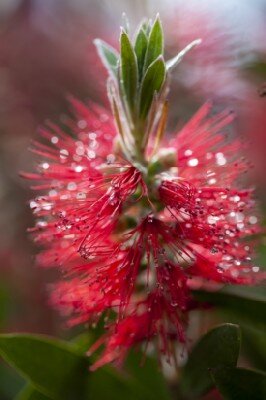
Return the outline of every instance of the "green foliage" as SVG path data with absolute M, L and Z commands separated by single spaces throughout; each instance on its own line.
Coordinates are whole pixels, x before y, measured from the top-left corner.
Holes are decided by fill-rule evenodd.
M 243 354 L 255 368 L 266 370 L 266 340 L 265 336 L 266 324 L 265 318 L 266 292 L 265 287 L 231 287 L 227 287 L 220 291 L 211 293 L 207 292 L 196 292 L 195 295 L 198 300 L 207 302 L 214 305 L 217 313 L 217 310 L 224 319 L 224 320 L 239 324 L 241 326 L 242 336 L 242 352 Z
M 107 399 L 110 400 L 118 400 L 126 398 L 129 400 L 144 400 L 142 393 L 138 391 L 133 382 L 131 377 L 126 377 L 119 373 L 110 366 L 105 366 L 107 367 L 99 369 L 92 373 L 90 379 L 88 379 L 88 399 L 92 399 L 103 400 Z
M 5 363 L 0 360 L 0 399 L 3 400 L 14 398 L 14 397 L 17 393 L 24 385 L 24 379 L 19 376 L 16 372 Z
M 143 354 L 132 352 L 129 356 L 124 367 L 121 371 L 115 369 L 111 366 L 106 366 L 92 373 L 88 370 L 89 360 L 83 354 L 91 340 L 87 335 L 83 335 L 73 343 L 68 343 L 43 336 L 16 334 L 14 335 L 0 335 L 0 353 L 6 361 L 20 372 L 30 383 L 17 397 L 16 400 L 59 400 L 76 399 L 118 400 L 126 398 L 130 400 L 170 400 L 169 389 L 156 361 L 145 355 L 145 364 L 141 367 Z M 180 390 L 183 399 L 196 399 L 210 390 L 215 384 L 226 399 L 262 399 L 265 392 L 265 376 L 255 372 L 236 368 L 240 345 L 240 332 L 238 326 L 231 324 L 224 324 L 208 332 L 193 348 L 186 364 L 181 371 L 180 382 Z M 250 389 L 245 389 L 246 384 Z
M 128 36 L 126 32 L 122 31 L 120 39 L 121 61 L 121 74 L 122 84 L 129 108 L 133 113 L 136 99 L 138 78 L 137 58 Z
M 0 335 L 0 353 L 5 360 L 14 367 L 42 393 L 53 399 L 83 399 L 85 390 L 85 377 L 88 373 L 88 359 L 76 351 L 69 344 L 43 336 L 16 334 L 12 335 Z
M 258 329 L 258 326 L 254 325 L 252 326 L 242 325 L 243 348 L 243 352 L 245 355 L 255 368 L 257 368 L 266 371 L 266 340 L 265 329 Z
M 257 324 L 265 323 L 265 303 L 266 298 L 265 289 L 261 290 L 257 287 L 253 288 L 239 287 L 227 287 L 219 291 L 213 292 L 199 291 L 195 291 L 194 295 L 196 299 L 203 302 L 207 302 L 215 306 L 219 309 L 225 310 L 228 313 L 242 318 L 245 323 L 250 324 L 259 323 Z
M 131 351 L 126 361 L 126 369 L 130 374 L 133 378 L 135 387 L 138 387 L 140 392 L 143 393 L 144 398 L 148 400 L 154 400 L 158 399 L 163 400 L 169 400 L 170 398 L 169 388 L 167 386 L 166 381 L 159 367 L 157 360 L 144 354 L 140 352 Z
M 211 373 L 214 382 L 216 386 L 223 396 L 224 400 L 262 400 L 266 398 L 266 375 L 261 373 L 241 368 L 229 367 L 224 368 L 220 368 L 214 369 Z
M 139 114 L 141 119 L 145 119 L 147 116 L 152 102 L 155 94 L 159 92 L 162 86 L 165 79 L 166 70 L 165 69 L 165 64 L 162 56 L 159 56 L 148 68 L 144 77 L 140 93 L 140 97 Z
M 28 385 L 16 396 L 15 400 L 51 400 L 51 398 L 47 396 L 36 390 L 33 386 L 29 385 Z
M 167 73 L 182 60 L 183 56 L 191 49 L 201 41 L 199 40 L 192 42 L 175 57 L 166 63 L 164 59 L 164 36 L 159 14 L 152 25 L 152 20 L 144 20 L 135 34 L 134 45 L 130 38 L 128 21 L 124 15 L 125 26 L 120 37 L 120 55 L 108 45 L 99 39 L 95 41 L 101 60 L 109 72 L 108 92 L 116 123 L 119 134 L 121 148 L 128 159 L 145 165 L 144 152 L 150 136 L 154 132 L 159 132 L 156 140 L 162 140 L 166 124 L 165 114 L 161 115 L 162 109 L 166 105 L 167 81 Z
M 99 39 L 94 39 L 94 43 L 97 49 L 99 55 L 102 61 L 102 62 L 108 71 L 113 77 L 117 77 L 117 72 L 119 56 L 115 49 L 114 49 L 109 45 L 103 41 Z
M 158 57 L 163 55 L 163 45 L 164 47 L 163 32 L 161 22 L 159 17 L 158 15 L 151 29 L 148 41 L 148 45 L 145 60 L 145 64 L 144 69 L 146 70 Z
M 122 373 L 108 365 L 92 373 L 88 370 L 89 360 L 82 353 L 90 340 L 83 336 L 73 343 L 68 343 L 40 335 L 33 335 L 15 334 L 13 335 L 0 335 L 0 353 L 6 361 L 16 369 L 30 382 L 18 395 L 16 400 L 82 400 L 90 399 L 105 400 L 118 400 L 126 398 L 130 400 L 156 400 L 159 394 L 161 400 L 170 400 L 166 383 L 159 370 L 155 361 L 147 357 L 147 365 L 141 369 L 138 363 L 140 358 L 134 354 L 128 359 L 125 371 Z M 153 383 L 153 378 L 157 379 Z
M 186 54 L 188 52 L 194 47 L 201 43 L 201 41 L 202 40 L 198 39 L 189 44 L 174 57 L 171 59 L 167 61 L 166 66 L 167 70 L 170 70 L 177 66 L 182 60 L 183 58 Z
M 231 324 L 224 324 L 208 332 L 194 347 L 184 368 L 183 369 L 181 379 L 181 388 L 182 392 L 192 399 L 194 399 L 201 394 L 206 393 L 214 384 L 208 371 L 212 368 L 222 366 L 236 366 L 240 348 L 240 332 L 238 326 Z
M 136 39 L 134 49 L 137 59 L 138 67 L 138 71 L 139 81 L 141 81 L 143 74 L 144 63 L 148 44 L 148 39 L 146 34 L 142 28 L 141 28 L 138 33 Z

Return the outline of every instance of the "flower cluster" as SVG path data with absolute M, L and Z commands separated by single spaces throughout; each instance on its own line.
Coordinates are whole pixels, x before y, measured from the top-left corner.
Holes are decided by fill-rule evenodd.
M 116 123 L 115 127 L 109 114 L 98 106 L 92 105 L 86 107 L 82 102 L 71 99 L 76 119 L 66 120 L 64 129 L 52 124 L 41 131 L 42 141 L 35 143 L 33 151 L 43 158 L 35 174 L 23 174 L 28 178 L 38 182 L 34 188 L 47 193 L 34 199 L 30 204 L 37 219 L 36 226 L 32 229 L 35 239 L 44 249 L 38 256 L 38 262 L 45 267 L 57 266 L 66 279 L 55 284 L 51 293 L 52 302 L 69 318 L 70 324 L 83 323 L 96 324 L 104 313 L 107 332 L 90 350 L 94 351 L 104 343 L 103 354 L 93 368 L 112 361 L 122 361 L 130 347 L 156 338 L 157 349 L 170 360 L 173 354 L 172 340 L 185 343 L 189 309 L 195 306 L 190 290 L 199 282 L 249 284 L 255 282 L 258 269 L 250 263 L 254 249 L 254 240 L 244 241 L 245 236 L 259 232 L 257 211 L 252 189 L 242 189 L 245 172 L 251 167 L 241 153 L 244 147 L 239 140 L 233 138 L 228 126 L 235 116 L 228 110 L 213 116 L 210 103 L 206 103 L 186 125 L 170 139 L 164 136 L 167 105 L 165 99 L 168 70 L 161 54 L 163 46 L 152 59 L 149 42 L 162 39 L 160 22 L 157 18 L 153 26 L 143 24 L 137 38 L 141 38 L 147 56 L 140 55 L 135 44 L 135 53 L 126 33 L 121 34 L 121 57 L 116 68 L 121 72 L 122 80 L 115 80 L 114 73 L 118 55 L 114 50 L 99 41 L 100 53 L 109 69 L 112 81 L 109 85 L 109 93 Z M 133 86 L 135 76 L 127 66 L 133 59 L 137 63 L 136 90 Z M 183 52 L 168 64 L 170 69 L 183 56 Z M 155 67 L 157 84 L 151 77 Z M 160 85 L 157 81 L 161 70 L 163 74 Z M 132 92 L 138 100 L 132 103 Z M 142 93 L 146 86 L 146 98 Z

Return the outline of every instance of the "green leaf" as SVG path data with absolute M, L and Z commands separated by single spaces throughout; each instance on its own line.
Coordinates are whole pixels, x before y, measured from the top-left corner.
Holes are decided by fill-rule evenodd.
M 240 368 L 229 367 L 225 368 L 220 368 L 210 371 L 215 384 L 220 392 L 226 400 L 261 400 L 266 399 L 266 375 L 261 373 L 250 370 Z
M 140 29 L 142 29 L 148 38 L 151 29 L 152 23 L 153 22 L 149 19 L 145 18 L 140 25 Z
M 200 301 L 207 302 L 210 304 L 214 305 L 218 308 L 224 310 L 229 313 L 240 316 L 248 324 L 255 324 L 253 323 L 265 324 L 265 309 L 266 301 L 265 288 L 264 292 L 258 287 L 253 288 L 239 287 L 227 287 L 222 290 L 216 292 L 196 291 L 194 293 L 195 298 Z
M 213 382 L 209 373 L 209 369 L 221 366 L 236 366 L 240 348 L 240 331 L 238 325 L 228 324 L 224 324 L 209 331 L 194 347 L 182 372 L 180 384 L 181 391 L 193 399 L 202 394 L 206 393 L 213 386 Z
M 89 380 L 88 391 L 89 395 L 88 399 L 103 400 L 124 400 L 125 398 L 128 400 L 147 400 L 145 396 L 142 391 L 140 391 L 131 377 L 120 374 L 113 368 L 110 366 L 106 366 L 103 368 L 101 368 L 92 373 Z
M 145 62 L 145 70 L 152 64 L 154 60 L 156 60 L 159 56 L 163 55 L 163 45 L 164 47 L 163 32 L 161 22 L 159 17 L 158 15 L 151 29 L 151 31 L 149 37 L 147 50 Z
M 165 64 L 162 56 L 159 56 L 148 68 L 144 77 L 141 87 L 140 96 L 139 115 L 141 119 L 145 119 L 148 113 L 153 99 L 156 92 L 158 93 L 162 86 L 165 79 L 166 70 L 165 69 Z
M 126 98 L 130 109 L 133 110 L 136 99 L 136 95 L 138 78 L 137 61 L 135 53 L 129 39 L 128 35 L 123 31 L 122 31 L 120 39 L 121 53 L 121 74 L 122 82 Z
M 0 335 L 0 354 L 9 364 L 15 368 L 37 388 L 42 393 L 55 400 L 60 399 L 68 400 L 73 399 L 83 399 L 85 388 L 85 380 L 88 374 L 88 359 L 66 343 L 55 339 L 40 335 L 11 334 Z
M 51 397 L 48 397 L 35 389 L 33 386 L 29 385 L 28 385 L 16 396 L 15 400 L 51 400 Z
M 25 383 L 24 379 L 19 376 L 12 368 L 5 363 L 0 360 L 0 399 L 8 399 L 13 398 L 24 385 Z
M 241 330 L 242 331 L 243 343 L 242 348 L 244 353 L 248 358 L 251 362 L 254 367 L 262 370 L 266 370 L 266 340 L 265 329 L 260 330 L 255 327 L 251 326 L 243 326 Z
M 195 40 L 188 45 L 182 50 L 173 58 L 169 60 L 166 62 L 166 66 L 167 70 L 170 70 L 177 66 L 182 60 L 183 58 L 186 54 L 187 53 L 196 46 L 201 43 L 201 39 L 196 39 L 198 40 Z
M 128 400 L 170 400 L 170 398 L 167 385 L 159 368 L 155 361 L 149 357 L 145 358 L 145 364 L 141 367 L 141 354 L 131 353 L 123 369 L 123 374 L 119 373 L 109 365 L 96 371 L 90 375 L 89 392 L 92 399 L 103 400 L 121 400 L 126 398 Z
M 75 342 L 70 344 L 65 342 L 39 335 L 38 336 L 19 334 L 13 335 L 0 335 L 0 353 L 6 361 L 19 371 L 20 373 L 30 381 L 30 385 L 19 394 L 16 400 L 87 400 L 91 399 L 104 400 L 121 400 L 126 398 L 128 400 L 152 400 L 157 398 L 155 394 L 144 389 L 144 383 L 139 383 L 139 377 L 133 370 L 126 374 L 119 372 L 109 365 L 99 369 L 91 374 L 88 370 L 88 359 L 79 352 L 84 351 L 91 339 L 85 336 L 78 338 Z M 163 394 L 163 383 L 158 382 L 156 391 L 158 391 L 163 400 L 168 400 Z M 145 368 L 150 368 L 149 363 L 143 367 L 143 374 L 150 374 Z M 159 377 L 157 374 L 157 379 L 159 382 Z
M 129 34 L 130 28 L 130 26 L 128 18 L 125 12 L 123 12 L 122 15 L 122 26 L 124 30 L 127 34 Z
M 215 311 L 219 311 L 222 317 L 231 322 L 239 324 L 241 326 L 242 338 L 242 351 L 255 368 L 266 369 L 266 357 L 265 318 L 266 292 L 265 287 L 255 286 L 257 287 L 252 287 L 230 286 L 220 291 L 211 293 L 200 291 L 195 292 L 196 299 L 207 302 L 216 306 Z
M 139 80 L 140 81 L 141 81 L 143 72 L 145 57 L 147 49 L 148 41 L 148 39 L 143 29 L 140 29 L 137 35 L 134 48 L 136 54 L 138 66 Z
M 117 77 L 117 72 L 119 56 L 116 50 L 109 45 L 103 41 L 99 39 L 95 39 L 94 42 L 95 45 L 102 62 L 108 71 L 111 76 L 116 77 Z
M 163 400 L 170 400 L 171 398 L 167 384 L 165 379 L 159 367 L 157 360 L 147 355 L 145 355 L 141 352 L 132 351 L 127 358 L 125 368 L 130 373 L 134 380 L 137 387 L 139 387 L 139 391 L 143 393 L 144 398 L 147 400 L 154 400 L 158 399 Z M 145 359 L 145 364 L 143 365 L 143 359 Z

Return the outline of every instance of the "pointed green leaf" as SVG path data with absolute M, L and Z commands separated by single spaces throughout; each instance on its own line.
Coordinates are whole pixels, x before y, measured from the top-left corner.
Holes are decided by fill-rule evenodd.
M 129 33 L 130 26 L 128 18 L 125 12 L 123 12 L 122 15 L 122 26 L 124 30 L 128 35 Z
M 183 58 L 186 54 L 187 53 L 196 46 L 201 43 L 201 39 L 196 39 L 198 40 L 195 40 L 188 45 L 182 50 L 173 58 L 169 60 L 166 62 L 166 66 L 167 70 L 170 70 L 177 66 L 182 60 Z
M 135 47 L 134 47 L 137 59 L 138 66 L 139 80 L 140 81 L 141 81 L 143 72 L 145 57 L 147 49 L 148 41 L 148 39 L 143 29 L 140 29 L 140 30 L 137 35 L 135 43 Z
M 48 397 L 35 389 L 33 386 L 29 385 L 21 391 L 16 397 L 15 400 L 51 400 L 51 397 Z
M 163 32 L 161 22 L 159 17 L 157 17 L 151 29 L 150 35 L 149 36 L 148 45 L 145 62 L 145 70 L 149 67 L 151 63 L 155 60 L 161 55 L 163 55 Z
M 133 110 L 136 99 L 136 95 L 138 78 L 137 61 L 136 56 L 128 36 L 123 30 L 120 37 L 121 55 L 121 74 L 122 82 L 126 98 L 130 109 Z
M 88 359 L 84 356 L 80 355 L 72 346 L 64 342 L 48 337 L 40 335 L 12 334 L 0 335 L 0 354 L 9 364 L 15 368 L 37 388 L 42 393 L 55 400 L 60 399 L 68 400 L 84 398 L 85 382 L 89 373 L 88 370 Z
M 102 61 L 102 62 L 108 71 L 111 76 L 115 77 L 117 76 L 117 72 L 119 56 L 116 50 L 109 45 L 103 41 L 99 39 L 94 39 L 94 43 L 97 49 L 99 55 Z
M 151 29 L 152 21 L 149 19 L 145 18 L 140 25 L 140 29 L 138 30 L 142 29 L 148 38 Z
M 266 375 L 258 372 L 241 368 L 236 368 L 232 367 L 222 368 L 223 367 L 211 371 L 212 377 L 216 386 L 222 395 L 225 400 L 261 400 L 266 399 Z
M 166 73 L 165 68 L 165 64 L 162 56 L 159 56 L 148 68 L 142 82 L 140 96 L 139 113 L 140 119 L 144 119 L 147 117 L 152 101 L 154 97 L 155 93 L 159 93 L 165 79 L 165 75 Z
M 194 347 L 182 372 L 180 385 L 183 392 L 193 399 L 202 394 L 206 393 L 213 385 L 211 377 L 209 373 L 209 369 L 221 366 L 236 366 L 240 348 L 240 331 L 238 325 L 228 324 L 224 324 L 208 332 Z

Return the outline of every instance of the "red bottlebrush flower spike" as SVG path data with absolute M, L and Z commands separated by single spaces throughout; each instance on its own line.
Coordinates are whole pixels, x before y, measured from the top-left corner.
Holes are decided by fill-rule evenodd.
M 30 202 L 37 219 L 36 228 L 31 229 L 36 241 L 45 248 L 37 258 L 41 266 L 58 266 L 66 278 L 54 285 L 51 294 L 52 301 L 69 319 L 69 323 L 96 323 L 104 313 L 108 321 L 106 335 L 93 345 L 91 352 L 104 343 L 105 349 L 93 369 L 112 361 L 122 362 L 131 346 L 156 339 L 158 350 L 170 360 L 174 356 L 172 341 L 185 342 L 189 311 L 193 305 L 191 290 L 198 282 L 248 284 L 256 282 L 258 267 L 252 267 L 251 258 L 254 252 L 254 241 L 243 242 L 245 237 L 259 232 L 258 217 L 252 189 L 243 189 L 243 173 L 250 167 L 245 159 L 240 157 L 243 147 L 240 141 L 232 138 L 227 126 L 234 116 L 228 111 L 210 117 L 211 105 L 206 103 L 183 129 L 168 143 L 163 137 L 167 113 L 166 88 L 167 76 L 194 42 L 170 62 L 165 63 L 161 54 L 153 56 L 147 50 L 146 61 L 141 60 L 136 48 L 130 70 L 123 67 L 134 51 L 127 34 L 121 33 L 121 57 L 107 45 L 98 41 L 99 52 L 108 68 L 110 73 L 109 93 L 117 127 L 118 135 L 107 112 L 93 105 L 88 108 L 76 100 L 72 100 L 77 119 L 67 121 L 65 130 L 51 124 L 40 132 L 44 141 L 35 143 L 33 151 L 43 158 L 36 174 L 23 174 L 28 178 L 40 182 L 34 188 L 47 193 Z M 154 35 L 161 42 L 157 48 L 162 48 L 161 20 L 157 19 L 151 28 L 148 23 L 141 26 L 149 40 Z M 154 72 L 158 79 L 151 83 L 150 76 Z M 136 82 L 136 76 L 142 82 L 141 89 Z M 120 66 L 120 74 L 117 73 L 116 60 Z

